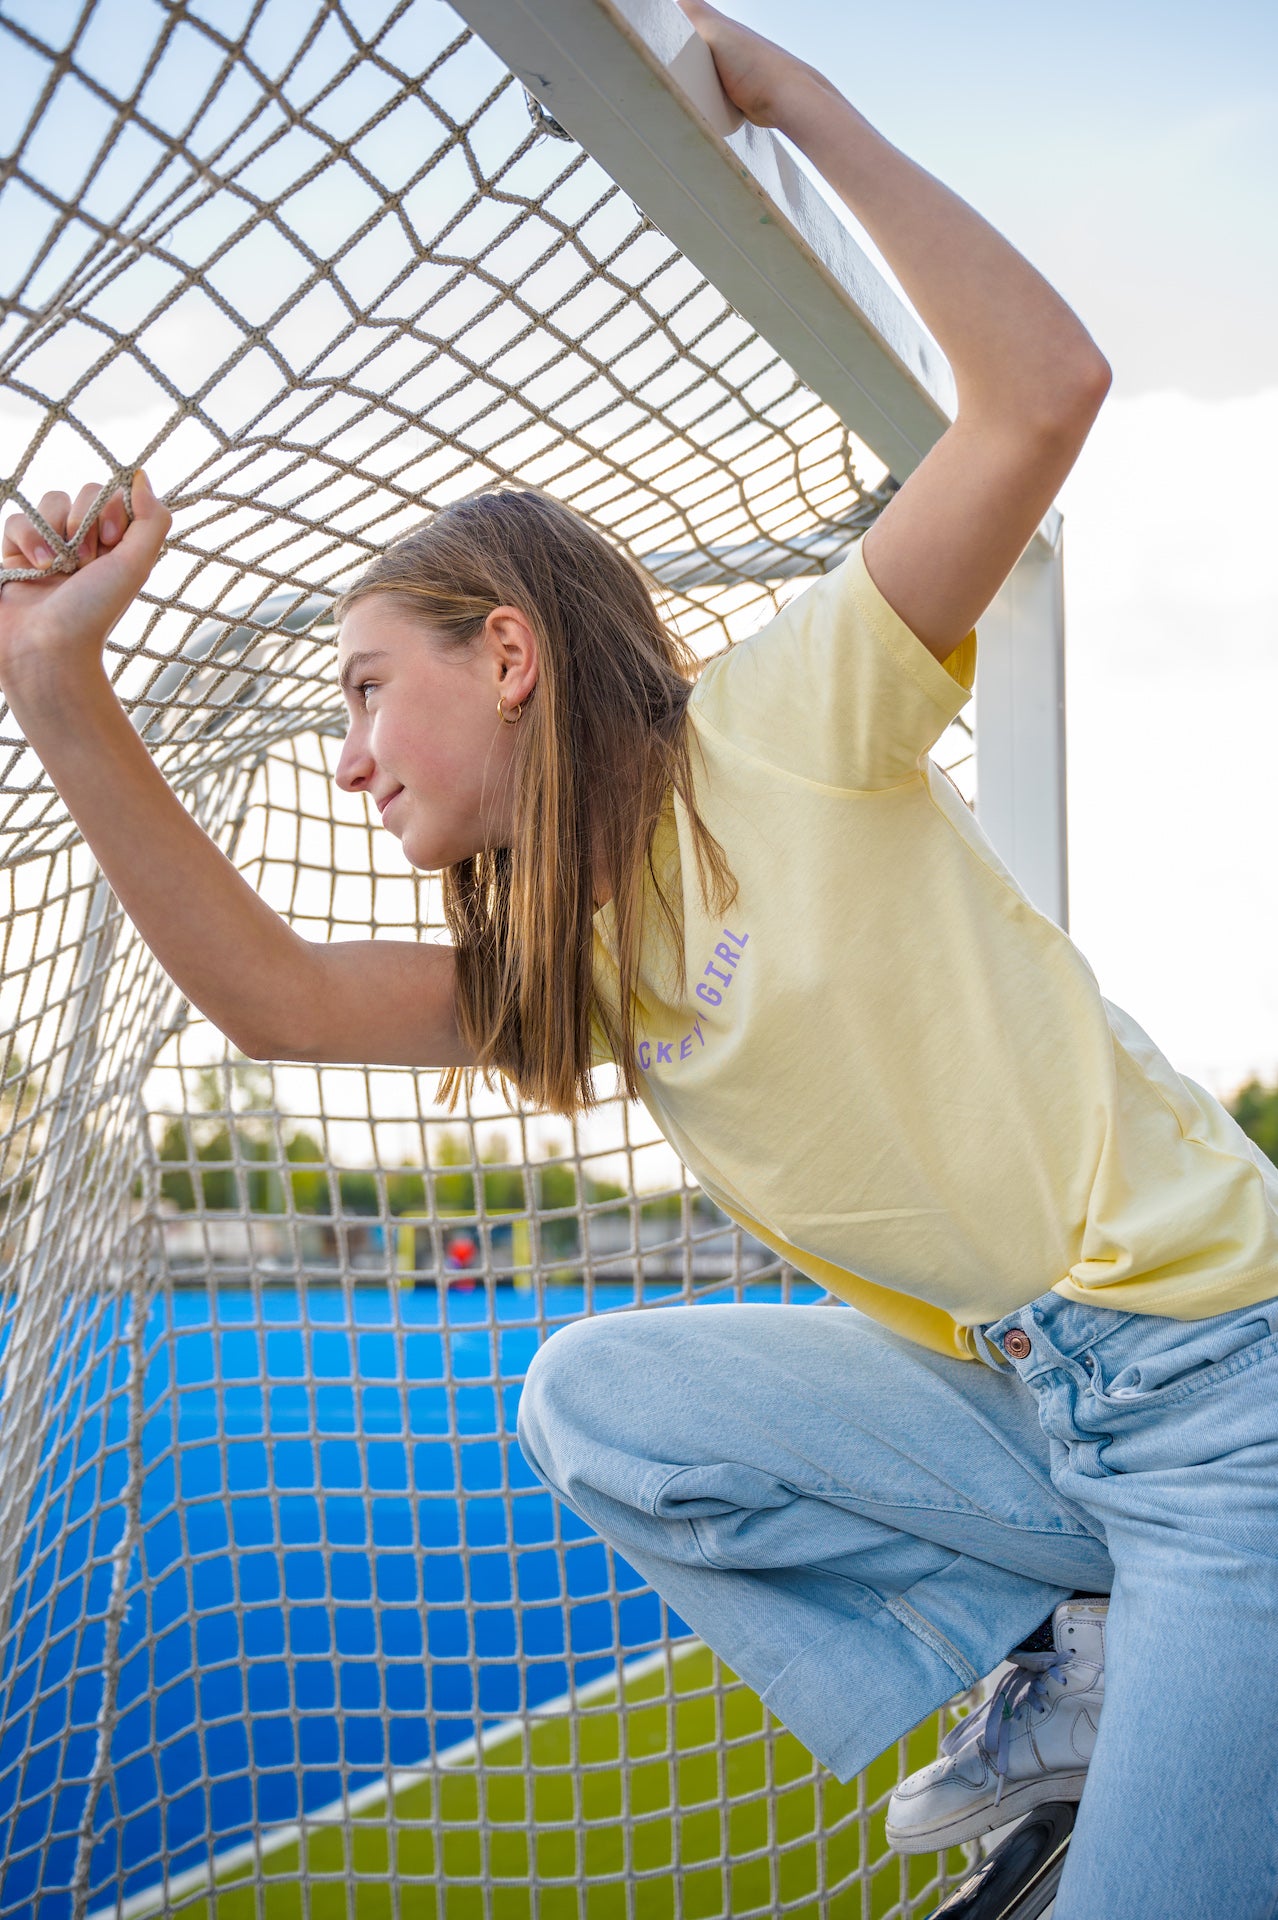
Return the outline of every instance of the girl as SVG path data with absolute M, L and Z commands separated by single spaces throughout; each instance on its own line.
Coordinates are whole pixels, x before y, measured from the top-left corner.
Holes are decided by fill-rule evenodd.
M 188 998 L 251 1056 L 441 1067 L 453 1096 L 467 1070 L 501 1072 L 529 1102 L 569 1113 L 589 1101 L 591 1065 L 611 1056 L 706 1190 L 754 1234 L 850 1303 L 850 1311 L 745 1306 L 606 1316 L 570 1327 L 542 1349 L 523 1394 L 520 1436 L 535 1469 L 626 1556 L 840 1778 L 1016 1649 L 1011 1678 L 892 1799 L 889 1833 L 904 1850 L 930 1850 L 989 1829 L 1040 1798 L 1083 1797 L 1057 1909 L 1059 1920 L 1260 1917 L 1278 1905 L 1278 1663 L 1270 1658 L 1278 1569 L 1278 1177 L 1211 1097 L 1179 1076 L 1129 1017 L 1103 1000 L 1082 955 L 1024 897 L 927 753 L 970 696 L 979 620 L 1075 462 L 1110 381 L 1106 362 L 1067 306 L 977 214 L 882 139 L 819 73 L 697 0 L 683 1 L 737 107 L 801 146 L 869 230 L 950 358 L 959 417 L 842 564 L 700 675 L 660 623 L 642 575 L 573 514 L 537 493 L 498 490 L 452 506 L 376 561 L 341 604 L 340 677 L 350 716 L 338 783 L 369 795 L 415 867 L 442 870 L 453 944 L 307 943 L 259 900 L 175 801 L 110 691 L 101 645 L 158 556 L 170 519 L 141 476 L 82 532 L 78 573 L 55 577 L 37 527 L 17 516 L 5 528 L 0 683 L 128 912 Z M 78 534 L 95 495 L 44 499 L 46 522 Z

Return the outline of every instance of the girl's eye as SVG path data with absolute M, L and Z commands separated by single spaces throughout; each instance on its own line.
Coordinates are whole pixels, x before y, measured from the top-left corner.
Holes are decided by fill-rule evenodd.
M 364 682 L 358 684 L 355 690 L 360 697 L 366 700 L 368 693 L 376 688 L 377 683 Z

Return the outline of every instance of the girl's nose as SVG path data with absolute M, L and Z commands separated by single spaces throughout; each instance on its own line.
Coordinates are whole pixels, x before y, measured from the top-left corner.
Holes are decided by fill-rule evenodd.
M 370 782 L 373 771 L 373 762 L 366 746 L 353 728 L 347 735 L 340 755 L 334 778 L 338 787 L 345 792 L 361 792 Z

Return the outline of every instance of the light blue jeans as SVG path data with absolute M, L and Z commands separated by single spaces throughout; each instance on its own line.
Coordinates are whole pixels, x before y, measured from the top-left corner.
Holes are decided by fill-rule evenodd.
M 1278 1300 L 1193 1323 L 1073 1304 L 1050 1292 L 984 1330 L 983 1366 L 933 1355 L 847 1308 L 746 1305 L 680 1307 L 604 1315 L 563 1328 L 536 1355 L 521 1402 L 519 1440 L 536 1473 L 622 1553 L 827 1767 L 845 1780 L 951 1695 L 979 1680 L 1073 1590 L 1111 1591 L 1105 1709 L 1056 1911 L 1057 1920 L 1270 1920 L 1278 1911 Z M 1013 1326 L 1030 1336 L 1029 1355 L 1009 1364 L 998 1344 Z

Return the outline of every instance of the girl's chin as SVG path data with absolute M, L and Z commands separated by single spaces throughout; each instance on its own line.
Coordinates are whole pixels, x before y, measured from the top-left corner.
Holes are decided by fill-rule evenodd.
M 422 837 L 414 836 L 410 831 L 399 836 L 402 851 L 411 867 L 420 872 L 439 872 L 473 856 L 471 850 L 459 850 L 442 846 L 437 842 L 432 843 Z

